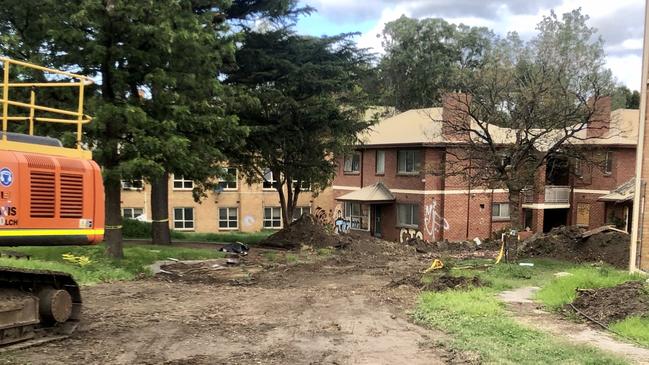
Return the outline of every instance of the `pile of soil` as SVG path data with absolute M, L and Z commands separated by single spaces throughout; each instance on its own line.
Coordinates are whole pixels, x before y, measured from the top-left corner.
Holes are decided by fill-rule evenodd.
M 629 255 L 629 242 L 630 238 L 628 234 L 614 231 L 599 233 L 582 239 L 582 232 L 579 228 L 562 226 L 552 229 L 548 234 L 538 233 L 522 242 L 517 251 L 519 257 L 546 257 L 577 262 L 604 262 L 619 268 L 627 268 Z
M 460 276 L 458 277 L 445 274 L 433 277 L 433 280 L 429 283 L 422 283 L 422 275 L 418 274 L 409 275 L 397 280 L 394 280 L 388 284 L 388 287 L 395 287 L 403 285 L 412 286 L 422 290 L 431 291 L 459 290 L 482 286 L 482 282 L 479 277 L 475 276 L 471 277 L 466 277 Z
M 614 287 L 580 291 L 577 297 L 572 304 L 576 308 L 581 312 L 591 318 L 603 324 L 609 324 L 626 318 L 630 316 L 645 316 L 649 315 L 649 294 L 645 283 L 641 281 L 629 281 Z M 568 304 L 566 310 L 573 310 Z
M 328 227 L 319 222 L 315 216 L 306 214 L 274 234 L 259 242 L 260 246 L 265 247 L 285 249 L 289 250 L 298 249 L 305 245 L 315 248 L 324 248 L 328 247 L 343 248 L 349 245 L 354 239 L 346 234 L 340 235 L 334 232 Z

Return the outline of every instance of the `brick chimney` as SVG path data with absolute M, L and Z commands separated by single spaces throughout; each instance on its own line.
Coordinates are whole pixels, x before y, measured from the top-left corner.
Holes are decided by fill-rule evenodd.
M 611 97 L 608 96 L 599 97 L 595 102 L 592 97 L 588 101 L 588 106 L 593 108 L 593 113 L 587 125 L 587 138 L 596 138 L 601 137 L 609 131 L 611 118 Z
M 460 141 L 468 138 L 468 129 L 470 126 L 470 119 L 467 113 L 471 100 L 471 96 L 463 93 L 448 93 L 443 96 L 442 101 L 443 110 L 442 115 L 443 122 L 442 131 L 443 136 L 446 140 L 453 141 Z

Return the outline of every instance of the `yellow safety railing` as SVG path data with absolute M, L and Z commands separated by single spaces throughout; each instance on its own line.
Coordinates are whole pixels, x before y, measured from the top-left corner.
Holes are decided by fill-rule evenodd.
M 84 94 L 84 86 L 92 84 L 92 80 L 84 76 L 32 64 L 3 57 L 0 57 L 0 62 L 3 66 L 2 99 L 2 141 L 7 142 L 8 122 L 21 121 L 25 121 L 29 122 L 29 135 L 33 135 L 34 131 L 34 122 L 38 122 L 72 124 L 76 124 L 77 128 L 76 144 L 77 149 L 81 149 L 82 131 L 83 124 L 89 123 L 92 119 L 90 116 L 83 114 Z M 44 106 L 36 104 L 36 89 L 45 87 L 75 87 L 79 89 L 77 110 L 68 110 Z M 73 80 L 70 82 L 10 82 L 10 69 L 12 65 L 42 71 L 46 73 L 65 76 Z M 10 100 L 10 90 L 13 88 L 31 88 L 29 103 Z M 28 115 L 9 116 L 9 106 L 14 106 L 27 111 Z M 37 111 L 46 112 L 63 116 L 59 118 L 35 116 Z

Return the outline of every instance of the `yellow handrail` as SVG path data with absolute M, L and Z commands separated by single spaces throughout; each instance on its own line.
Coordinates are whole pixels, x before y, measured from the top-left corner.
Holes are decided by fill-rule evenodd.
M 7 141 L 8 122 L 19 121 L 29 121 L 29 135 L 34 135 L 34 122 L 38 122 L 72 124 L 76 125 L 77 138 L 76 139 L 77 149 L 81 149 L 82 133 L 82 125 L 91 122 L 91 117 L 83 113 L 84 97 L 84 87 L 93 83 L 91 79 L 85 76 L 58 70 L 37 65 L 4 57 L 0 57 L 0 61 L 4 67 L 2 87 L 2 143 Z M 79 88 L 78 102 L 76 110 L 69 110 L 44 106 L 36 104 L 36 90 L 39 88 L 56 88 L 59 87 L 75 87 Z M 73 79 L 71 82 L 10 82 L 10 66 L 12 65 L 42 71 L 46 73 L 61 75 Z M 9 99 L 9 92 L 11 88 L 27 88 L 31 88 L 29 104 Z M 9 116 L 9 105 L 29 110 L 29 115 Z M 41 111 L 71 117 L 70 119 L 45 117 L 36 116 L 36 111 Z

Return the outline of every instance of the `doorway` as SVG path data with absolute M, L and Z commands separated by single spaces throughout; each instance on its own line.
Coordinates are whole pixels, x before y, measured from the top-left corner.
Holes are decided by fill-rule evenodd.
M 381 207 L 378 205 L 373 205 L 373 213 L 374 218 L 373 223 L 374 227 L 373 232 L 373 236 L 379 238 L 383 237 L 382 236 L 381 221 Z

